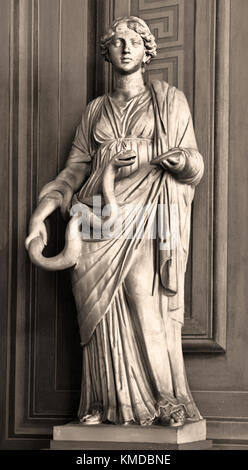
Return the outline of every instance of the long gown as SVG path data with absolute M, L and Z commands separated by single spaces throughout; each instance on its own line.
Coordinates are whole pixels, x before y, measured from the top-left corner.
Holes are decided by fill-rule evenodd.
M 163 413 L 168 415 L 183 406 L 188 420 L 200 420 L 201 416 L 190 393 L 185 372 L 181 341 L 184 307 L 184 276 L 187 262 L 190 226 L 190 210 L 195 186 L 201 178 L 203 171 L 202 159 L 197 150 L 190 113 L 184 95 L 173 87 L 169 87 L 166 83 L 156 83 L 144 92 L 121 105 L 109 94 L 98 98 L 89 104 L 77 132 L 67 166 L 71 172 L 72 163 L 83 161 L 91 163 L 91 173 L 86 183 L 75 192 L 72 204 L 84 203 L 91 209 L 95 195 L 102 195 L 102 178 L 104 170 L 113 156 L 121 150 L 133 149 L 137 157 L 134 165 L 119 169 L 115 186 L 115 192 L 125 226 L 134 236 L 126 236 L 121 225 L 113 237 L 82 239 L 82 254 L 72 273 L 73 291 L 77 308 L 83 357 L 81 396 L 78 415 L 81 421 L 95 410 L 102 411 L 102 422 L 118 423 L 131 422 L 144 425 L 154 423 Z M 149 161 L 173 147 L 181 147 L 187 157 L 187 164 L 183 174 L 175 177 L 160 167 L 151 166 Z M 160 214 L 167 225 L 166 238 L 171 229 L 172 208 L 177 207 L 177 241 L 175 246 L 157 231 L 151 236 L 151 225 Z M 58 183 L 64 179 L 70 184 L 65 171 L 59 175 Z M 141 213 L 137 212 L 139 207 L 147 209 Z

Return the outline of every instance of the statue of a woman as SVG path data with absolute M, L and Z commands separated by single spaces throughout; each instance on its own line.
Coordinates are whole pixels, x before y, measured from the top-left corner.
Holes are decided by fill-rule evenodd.
M 96 196 L 101 196 L 102 205 L 108 203 L 110 208 L 109 217 L 102 217 L 101 221 L 123 221 L 115 234 L 96 236 L 91 232 L 76 242 L 81 246 L 75 259 L 65 251 L 62 265 L 56 259 L 53 269 L 72 266 L 72 284 L 77 308 L 83 358 L 81 397 L 78 416 L 82 424 L 106 423 L 183 426 L 185 422 L 202 419 L 189 390 L 183 360 L 181 338 L 184 310 L 184 281 L 189 245 L 191 203 L 194 195 L 194 189 L 203 175 L 203 161 L 198 151 L 188 104 L 182 92 L 162 81 L 144 84 L 143 74 L 145 66 L 156 54 L 155 40 L 144 20 L 135 17 L 117 19 L 101 42 L 102 55 L 113 65 L 115 77 L 115 92 L 98 97 L 88 104 L 77 130 L 66 166 L 56 179 L 44 187 L 40 195 L 39 204 L 31 219 L 29 236 L 26 241 L 27 249 L 40 237 L 46 243 L 45 218 L 60 205 L 63 212 L 80 203 L 92 213 Z M 166 229 L 160 230 L 163 223 Z

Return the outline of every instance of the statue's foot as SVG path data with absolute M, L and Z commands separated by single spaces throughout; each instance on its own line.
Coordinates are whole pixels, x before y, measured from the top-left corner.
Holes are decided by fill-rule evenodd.
M 102 414 L 101 412 L 97 412 L 95 413 L 94 413 L 86 415 L 80 419 L 80 424 L 86 425 L 94 425 L 101 424 L 102 422 Z
M 181 427 L 185 424 L 186 420 L 186 412 L 183 405 L 173 405 L 169 404 L 166 406 L 164 406 L 160 408 L 160 414 L 158 418 L 158 423 L 163 426 L 180 427 Z
M 137 423 L 136 424 L 134 420 L 129 420 L 131 421 L 126 421 L 122 423 L 124 427 L 125 426 L 136 425 Z
M 169 425 L 172 427 L 181 427 L 185 424 L 186 420 L 186 414 L 184 408 L 181 408 L 177 410 L 170 415 L 170 421 Z

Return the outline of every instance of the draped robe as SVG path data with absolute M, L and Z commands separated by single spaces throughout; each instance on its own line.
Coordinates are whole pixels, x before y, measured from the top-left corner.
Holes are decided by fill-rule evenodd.
M 203 175 L 203 162 L 197 148 L 190 111 L 184 94 L 165 82 L 154 81 L 144 93 L 130 100 L 122 107 L 109 95 L 97 98 L 88 105 L 77 131 L 66 167 L 55 180 L 54 188 L 65 196 L 68 189 L 74 192 L 72 204 L 83 203 L 92 210 L 93 197 L 102 193 L 102 178 L 104 170 L 113 156 L 120 150 L 133 149 L 137 157 L 134 167 L 120 169 L 115 182 L 115 196 L 120 209 L 119 218 L 125 222 L 125 234 L 121 224 L 113 236 L 99 239 L 82 239 L 82 254 L 72 273 L 73 291 L 76 303 L 83 355 L 82 388 L 78 415 L 81 420 L 95 408 L 102 410 L 102 419 L 113 423 L 134 422 L 141 424 L 149 424 L 159 417 L 162 410 L 173 409 L 183 405 L 188 419 L 197 420 L 201 417 L 190 393 L 185 372 L 181 344 L 181 330 L 184 312 L 184 281 L 189 245 L 191 205 L 195 188 Z M 160 166 L 151 166 L 149 161 L 175 147 L 179 147 L 185 155 L 186 165 L 178 175 L 171 174 Z M 83 162 L 92 166 L 88 180 L 81 186 L 75 183 L 74 165 Z M 155 219 L 165 224 L 166 231 L 162 232 L 157 229 L 151 238 L 151 228 L 155 225 Z M 174 233 L 176 240 L 172 236 L 172 221 Z M 173 210 L 176 215 L 173 222 Z

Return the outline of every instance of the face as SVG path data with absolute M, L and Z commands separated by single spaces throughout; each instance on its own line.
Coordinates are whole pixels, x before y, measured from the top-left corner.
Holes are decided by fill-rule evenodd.
M 120 73 L 125 74 L 129 74 L 141 68 L 142 62 L 146 62 L 146 57 L 144 43 L 140 35 L 134 31 L 128 28 L 125 23 L 120 23 L 116 29 L 115 35 L 112 39 L 111 43 L 109 47 L 109 59 L 115 69 Z

